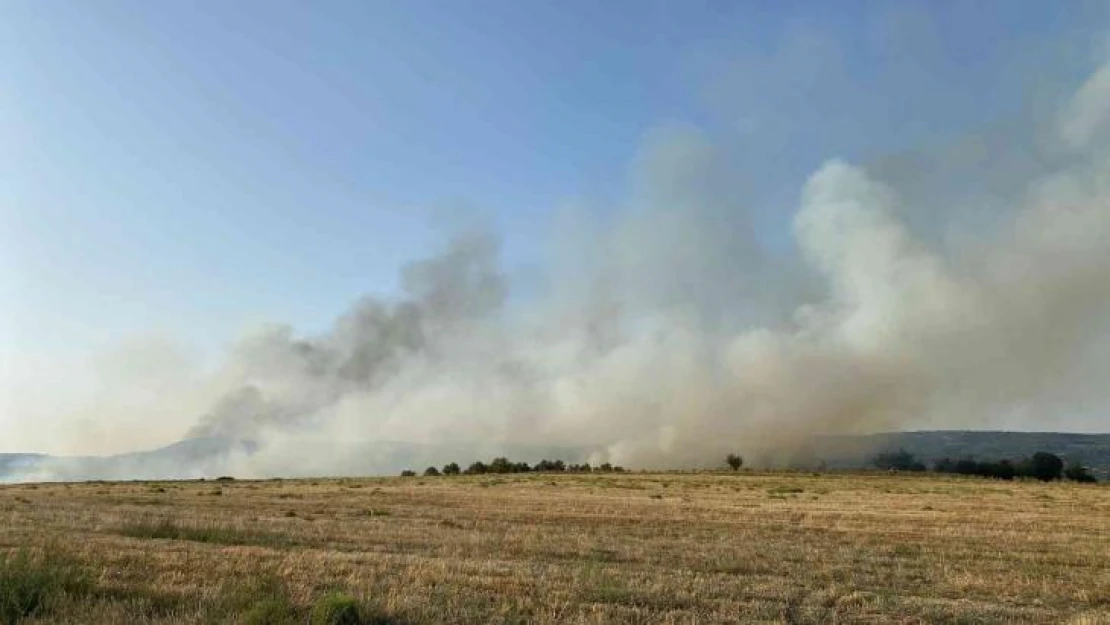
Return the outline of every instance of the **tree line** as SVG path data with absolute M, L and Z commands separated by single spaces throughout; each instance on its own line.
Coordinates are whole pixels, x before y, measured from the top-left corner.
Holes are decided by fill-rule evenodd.
M 569 464 L 561 460 L 552 460 L 544 459 L 532 466 L 525 462 L 514 462 L 504 457 L 498 457 L 487 463 L 478 460 L 470 464 L 466 469 L 462 469 L 458 463 L 452 462 L 445 465 L 441 469 L 434 466 L 427 467 L 423 472 L 424 476 L 439 476 L 497 474 L 505 474 L 537 472 L 549 473 L 553 472 L 576 473 L 620 473 L 625 472 L 625 468 L 606 462 L 593 467 L 589 463 L 575 464 Z M 416 472 L 410 469 L 406 469 L 400 474 L 404 477 L 417 476 Z
M 1003 459 L 999 460 L 978 460 L 970 457 L 959 459 L 943 458 L 934 462 L 933 471 L 939 473 L 970 475 L 1006 480 L 1026 478 L 1048 481 L 1063 479 L 1084 483 L 1093 483 L 1098 481 L 1082 464 L 1074 463 L 1066 466 L 1062 458 L 1055 454 L 1039 451 L 1030 456 L 1016 460 Z M 912 454 L 904 449 L 882 452 L 874 457 L 872 464 L 877 468 L 885 470 L 914 471 L 926 471 L 927 467 Z
M 978 476 L 1006 480 L 1025 478 L 1049 481 L 1064 479 L 1082 483 L 1095 483 L 1098 479 L 1079 463 L 1066 465 L 1058 455 L 1042 451 L 1018 460 L 978 460 L 970 457 L 958 459 L 943 458 L 934 462 L 932 470 L 938 473 Z M 498 457 L 489 462 L 475 461 L 464 469 L 457 462 L 451 462 L 440 468 L 429 466 L 423 472 L 423 476 L 440 476 L 533 473 L 621 473 L 626 469 L 606 462 L 592 467 L 589 463 L 577 464 L 545 459 L 533 465 L 523 462 L 514 462 L 505 457 Z M 930 469 L 912 453 L 902 448 L 895 451 L 884 451 L 872 458 L 872 465 L 877 469 L 916 472 L 924 472 Z M 744 464 L 742 457 L 736 454 L 728 454 L 724 463 L 733 471 L 739 470 Z M 416 471 L 407 469 L 400 473 L 404 478 L 418 475 Z

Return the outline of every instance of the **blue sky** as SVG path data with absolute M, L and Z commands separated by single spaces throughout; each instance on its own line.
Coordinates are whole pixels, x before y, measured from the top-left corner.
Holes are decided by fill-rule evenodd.
M 505 259 L 510 271 L 536 263 L 552 211 L 579 197 L 603 212 L 625 201 L 629 169 L 646 134 L 678 123 L 698 128 L 732 156 L 770 241 L 786 240 L 786 224 L 802 180 L 823 160 L 836 156 L 865 161 L 928 139 L 1023 115 L 1044 82 L 1075 83 L 1092 67 L 1091 44 L 1103 16 L 1096 4 L 1039 2 L 746 2 L 550 1 L 160 2 L 8 0 L 0 6 L 0 352 L 11 368 L 25 353 L 76 353 L 130 333 L 161 330 L 208 347 L 228 340 L 252 322 L 278 319 L 309 330 L 322 327 L 360 293 L 391 293 L 399 265 L 426 254 L 437 240 L 435 216 L 460 205 L 488 215 L 505 238 Z

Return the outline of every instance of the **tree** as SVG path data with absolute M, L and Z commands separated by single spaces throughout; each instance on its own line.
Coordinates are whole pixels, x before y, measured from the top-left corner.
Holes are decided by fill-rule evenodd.
M 1017 470 L 1011 461 L 1004 459 L 994 463 L 983 462 L 981 468 L 983 469 L 982 474 L 988 477 L 1005 480 L 1011 480 L 1016 476 Z
M 1030 464 L 1031 468 L 1032 476 L 1042 481 L 1052 481 L 1060 478 L 1062 474 L 1064 466 L 1062 459 L 1054 454 L 1046 452 L 1037 452 L 1032 456 Z
M 877 454 L 872 462 L 875 467 L 885 470 L 916 471 L 922 471 L 926 470 L 925 465 L 916 459 L 914 455 L 903 448 L 893 452 L 888 451 Z
M 743 461 L 742 457 L 734 453 L 729 453 L 726 458 L 726 463 L 731 469 L 735 471 L 740 469 L 743 465 Z
M 506 457 L 497 457 L 492 460 L 488 467 L 488 473 L 509 473 L 513 472 L 513 465 Z
M 480 461 L 476 461 L 467 468 L 465 472 L 467 474 L 484 474 L 488 472 L 488 467 L 485 463 Z
M 955 473 L 956 461 L 946 457 L 935 461 L 934 466 L 934 471 L 940 473 Z
M 416 473 L 410 469 L 406 469 L 401 472 L 401 476 L 404 477 L 412 477 L 416 475 Z
M 440 471 L 434 466 L 430 466 L 424 470 L 424 475 L 427 476 L 432 477 L 440 475 Z
M 442 471 L 443 475 L 457 475 L 461 472 L 458 463 L 452 462 L 445 465 Z
M 972 458 L 964 458 L 956 462 L 955 469 L 955 473 L 962 475 L 976 475 L 980 474 L 980 464 Z
M 1099 480 L 1089 473 L 1087 469 L 1078 463 L 1072 463 L 1064 470 L 1064 475 L 1067 479 L 1081 483 L 1095 483 Z

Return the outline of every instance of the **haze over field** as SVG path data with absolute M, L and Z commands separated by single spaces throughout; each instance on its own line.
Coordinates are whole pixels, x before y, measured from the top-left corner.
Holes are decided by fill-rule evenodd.
M 0 10 L 0 165 L 14 172 L 1 188 L 0 451 L 123 452 L 194 437 L 251 441 L 252 447 L 220 461 L 237 476 L 393 470 L 402 459 L 374 458 L 373 443 L 404 442 L 428 446 L 430 462 L 461 458 L 461 449 L 580 448 L 590 459 L 640 467 L 702 466 L 735 451 L 764 462 L 783 462 L 814 435 L 930 428 L 1106 431 L 1110 402 L 1110 61 L 1099 28 L 1105 16 L 1080 2 L 1020 10 L 1009 4 L 855 8 L 861 19 L 827 21 L 775 13 L 751 17 L 659 2 L 657 13 L 628 16 L 632 7 L 490 4 L 488 15 L 335 3 L 294 28 L 301 7 L 178 16 L 186 34 L 205 35 L 217 49 L 203 53 L 172 35 L 162 55 L 135 57 L 170 24 L 138 5 L 84 15 L 75 6 L 11 3 Z M 73 87 L 94 113 L 85 118 L 61 105 L 40 114 L 56 80 Z M 414 41 L 376 43 L 343 38 L 383 23 L 411 29 Z M 226 101 L 242 115 L 194 129 L 181 120 L 222 116 L 207 105 Z M 529 38 L 553 10 L 565 40 Z M 151 153 L 155 166 L 106 146 L 118 142 Z M 470 68 L 464 85 L 428 68 Z M 132 83 L 115 74 L 113 60 L 142 70 Z M 110 135 L 119 118 L 138 113 L 122 139 Z M 245 40 L 227 38 L 223 25 L 248 24 Z M 606 36 L 592 20 L 632 22 Z M 486 47 L 454 59 L 475 32 Z M 91 54 L 80 70 L 64 67 L 76 50 Z M 90 75 L 119 86 L 121 96 L 91 86 Z M 589 63 L 570 52 L 582 32 Z M 285 45 L 270 41 L 283 26 L 296 35 Z M 207 56 L 225 52 L 233 72 Z

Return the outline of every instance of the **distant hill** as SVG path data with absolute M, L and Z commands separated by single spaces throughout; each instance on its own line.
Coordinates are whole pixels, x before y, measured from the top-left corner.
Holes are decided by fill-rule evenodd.
M 1091 469 L 1102 479 L 1110 478 L 1110 434 L 1084 434 L 1049 432 L 973 431 L 918 431 L 882 433 L 865 436 L 829 437 L 828 442 L 832 452 L 828 463 L 833 466 L 858 467 L 867 466 L 876 451 L 904 448 L 929 465 L 940 458 L 1014 459 L 1031 455 L 1039 450 L 1059 455 L 1067 462 L 1078 462 Z
M 822 460 L 831 468 L 869 468 L 871 459 L 879 451 L 904 448 L 929 465 L 941 458 L 1014 459 L 1045 451 L 1059 455 L 1067 462 L 1080 462 L 1103 480 L 1110 479 L 1110 434 L 1089 434 L 992 431 L 919 431 L 884 433 L 862 436 L 828 436 L 814 442 L 810 458 Z M 298 477 L 301 473 L 288 473 L 284 462 L 273 465 L 250 458 L 256 451 L 255 443 L 216 438 L 188 439 L 154 450 L 100 457 L 55 457 L 39 454 L 0 454 L 0 481 L 172 479 L 215 477 L 230 472 L 236 461 L 248 461 L 263 475 Z M 319 448 L 327 442 L 317 442 L 312 450 L 307 442 L 302 450 L 309 457 L 325 457 L 330 451 L 330 472 L 351 475 L 394 474 L 403 468 L 417 469 L 450 461 L 463 463 L 505 455 L 513 459 L 532 461 L 545 457 L 575 462 L 586 459 L 585 450 L 568 448 L 484 445 L 440 446 L 398 442 L 346 443 L 341 449 Z
M 107 456 L 62 457 L 37 454 L 0 454 L 0 482 L 27 481 L 141 480 L 210 478 L 237 474 L 237 468 L 249 467 L 253 477 L 293 477 L 355 475 L 394 475 L 406 468 L 420 470 L 428 466 L 440 466 L 451 461 L 467 464 L 475 460 L 487 460 L 501 455 L 517 459 L 561 458 L 571 463 L 585 460 L 583 450 L 564 447 L 509 445 L 495 443 L 438 445 L 389 441 L 346 441 L 340 446 L 329 441 L 311 440 L 298 441 L 296 451 L 304 458 L 327 458 L 318 469 L 308 462 L 297 463 L 295 469 L 272 453 L 265 457 L 255 455 L 258 446 L 250 441 L 216 438 L 197 438 L 183 440 L 158 449 Z
M 0 481 L 6 475 L 34 466 L 48 457 L 43 454 L 11 453 L 0 453 Z

